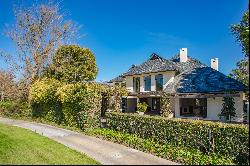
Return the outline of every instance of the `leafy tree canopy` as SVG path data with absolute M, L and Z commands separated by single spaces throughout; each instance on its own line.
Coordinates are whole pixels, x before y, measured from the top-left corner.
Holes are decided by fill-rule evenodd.
M 246 85 L 249 86 L 249 11 L 247 10 L 242 18 L 242 19 L 239 24 L 232 25 L 231 28 L 232 33 L 236 36 L 236 40 L 240 43 L 242 47 L 242 51 L 245 55 L 245 57 L 236 64 L 237 66 L 237 68 L 232 70 L 232 71 L 229 75 L 234 78 L 242 82 Z
M 67 46 L 62 46 L 58 48 L 54 57 L 52 63 L 49 67 L 46 72 L 47 77 L 52 77 L 61 81 L 69 83 L 74 83 L 78 82 L 91 81 L 95 79 L 98 71 L 95 57 L 91 51 L 89 49 L 85 48 L 81 48 L 80 46 L 74 45 L 65 45 Z
M 241 43 L 243 53 L 248 57 L 249 57 L 249 11 L 247 10 L 244 14 L 242 18 L 242 19 L 239 24 L 232 25 L 231 28 L 232 33 L 236 36 L 237 41 Z

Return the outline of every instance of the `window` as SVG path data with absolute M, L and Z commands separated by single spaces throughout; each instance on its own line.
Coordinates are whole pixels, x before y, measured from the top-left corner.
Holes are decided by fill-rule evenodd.
M 134 76 L 133 81 L 133 87 L 135 92 L 140 92 L 140 77 L 136 77 L 136 79 Z
M 119 86 L 119 83 L 115 83 L 115 86 Z
M 150 76 L 145 76 L 144 79 L 144 83 L 145 91 L 151 91 L 151 76 L 149 75 Z
M 181 98 L 180 101 L 180 114 L 181 116 L 192 117 L 203 117 L 203 118 L 207 117 L 207 99 L 205 98 Z
M 156 91 L 160 91 L 163 90 L 163 75 L 161 74 L 159 74 L 155 76 L 156 84 Z

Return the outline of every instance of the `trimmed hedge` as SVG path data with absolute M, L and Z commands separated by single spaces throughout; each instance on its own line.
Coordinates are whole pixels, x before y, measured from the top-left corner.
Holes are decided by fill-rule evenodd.
M 249 129 L 246 125 L 232 124 L 228 124 L 217 122 L 206 121 L 185 119 L 167 119 L 160 117 L 147 116 L 143 116 L 132 114 L 107 113 L 107 127 L 110 129 L 130 134 L 134 134 L 143 139 L 151 139 L 156 142 L 162 145 L 166 144 L 170 144 L 176 147 L 180 147 L 192 149 L 198 149 L 205 154 L 213 153 L 224 156 L 229 157 L 233 157 L 236 163 L 241 164 L 249 164 Z
M 190 165 L 210 165 L 208 164 L 217 165 L 231 165 L 235 164 L 232 157 L 230 157 L 220 156 L 213 153 L 207 154 L 203 154 L 200 150 L 192 148 L 192 149 L 185 148 L 181 147 L 176 147 L 175 145 L 169 144 L 163 144 L 165 145 L 160 144 L 152 139 L 143 139 L 134 134 L 133 135 L 121 132 L 108 129 L 95 129 L 93 130 L 89 130 L 85 132 L 86 134 L 98 137 L 107 140 L 121 144 L 133 148 L 146 152 L 151 153 L 154 155 L 174 161 L 180 163 L 182 163 Z

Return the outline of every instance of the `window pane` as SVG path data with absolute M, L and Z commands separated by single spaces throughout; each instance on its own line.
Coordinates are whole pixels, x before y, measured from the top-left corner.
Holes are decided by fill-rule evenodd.
M 134 79 L 133 83 L 134 91 L 136 92 L 140 92 L 140 77 L 135 77 L 137 78 L 132 78 Z
M 145 91 L 151 91 L 151 76 L 148 76 L 144 77 L 144 83 Z
M 156 91 L 160 91 L 163 90 L 163 75 L 161 74 L 159 74 L 155 76 L 156 84 Z

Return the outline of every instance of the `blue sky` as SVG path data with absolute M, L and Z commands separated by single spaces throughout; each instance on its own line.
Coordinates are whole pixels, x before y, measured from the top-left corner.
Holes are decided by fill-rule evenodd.
M 239 22 L 248 5 L 248 0 L 150 0 L 60 0 L 63 10 L 69 13 L 69 18 L 82 26 L 80 33 L 86 35 L 80 39 L 76 43 L 83 47 L 87 47 L 91 49 L 96 57 L 99 72 L 97 78 L 98 81 L 106 81 L 126 71 L 133 64 L 139 64 L 148 58 L 154 52 L 166 58 L 169 58 L 178 53 L 180 48 L 184 47 L 188 47 L 188 55 L 198 59 L 205 64 L 210 65 L 210 58 L 219 57 L 219 69 L 222 73 L 227 74 L 235 67 L 236 62 L 245 56 L 241 52 L 241 47 L 235 42 L 235 38 L 230 32 L 230 25 Z M 14 21 L 12 10 L 13 4 L 18 4 L 29 5 L 34 1 L 22 0 L 0 0 L 0 32 L 3 32 L 5 24 L 12 24 Z M 15 53 L 13 43 L 7 38 L 0 33 L 0 49 L 13 54 Z M 0 68 L 5 68 L 8 66 L 0 58 Z

